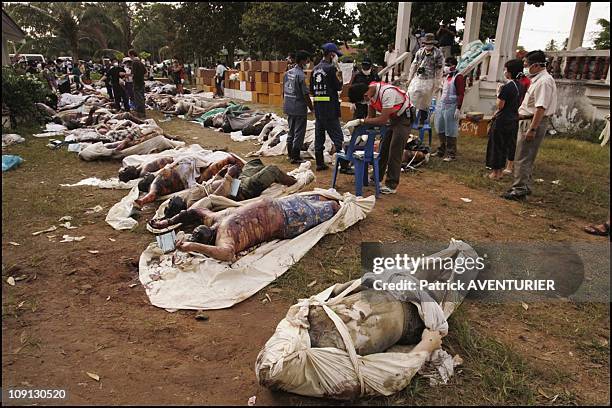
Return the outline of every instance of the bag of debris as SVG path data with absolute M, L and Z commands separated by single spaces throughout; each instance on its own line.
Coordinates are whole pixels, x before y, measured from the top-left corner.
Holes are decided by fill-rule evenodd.
M 429 378 L 440 377 L 444 384 L 453 373 L 453 368 L 460 361 L 439 348 L 431 353 L 398 344 L 416 344 L 426 329 L 446 335 L 448 331 L 447 319 L 465 297 L 467 291 L 457 292 L 446 290 L 397 290 L 387 291 L 375 290 L 374 281 L 393 282 L 426 280 L 430 282 L 452 282 L 474 279 L 478 273 L 476 269 L 469 271 L 456 267 L 449 269 L 421 268 L 414 270 L 387 270 L 381 274 L 367 273 L 359 280 L 334 285 L 320 293 L 291 306 L 286 316 L 278 325 L 275 332 L 258 355 L 255 368 L 259 383 L 271 389 L 287 391 L 306 396 L 331 398 L 347 400 L 365 396 L 389 396 L 405 388 L 417 372 L 435 372 Z M 460 259 L 478 258 L 477 253 L 466 243 L 452 239 L 448 248 L 431 255 L 425 259 Z

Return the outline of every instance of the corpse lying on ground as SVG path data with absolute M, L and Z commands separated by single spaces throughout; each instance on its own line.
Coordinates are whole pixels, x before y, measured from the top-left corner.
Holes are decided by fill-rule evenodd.
M 263 198 L 254 202 L 241 207 L 232 208 L 216 213 L 204 208 L 194 208 L 182 211 L 178 215 L 167 220 L 151 220 L 150 225 L 154 228 L 162 229 L 179 223 L 190 224 L 203 224 L 194 230 L 192 242 L 177 239 L 176 246 L 178 250 L 198 252 L 223 261 L 235 261 L 237 253 L 261 243 L 278 239 L 291 239 L 320 224 L 330 219 L 336 214 L 340 207 L 338 202 L 317 194 L 310 195 L 296 195 L 274 199 Z

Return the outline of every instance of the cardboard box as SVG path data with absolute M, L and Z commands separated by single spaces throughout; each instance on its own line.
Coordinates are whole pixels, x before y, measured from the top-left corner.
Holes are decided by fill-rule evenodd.
M 257 103 L 264 104 L 269 104 L 269 95 L 267 94 L 261 93 L 257 93 Z
M 255 92 L 256 90 L 256 83 L 254 82 L 246 82 L 246 89 L 244 90 L 251 92 Z
M 341 101 L 348 102 L 349 102 L 348 95 L 348 91 L 350 87 L 348 84 L 344 84 L 342 87 L 342 91 L 340 95 L 340 97 Z
M 281 95 L 282 93 L 282 85 L 278 83 L 268 83 L 268 93 L 271 95 Z
M 346 123 L 347 122 L 353 119 L 353 114 L 350 109 L 352 104 L 348 102 L 341 102 L 341 120 Z
M 241 71 L 245 71 L 247 70 L 246 65 L 247 65 L 247 61 L 241 61 L 240 64 L 240 69 Z
M 281 84 L 283 83 L 284 75 L 284 73 L 280 73 L 274 72 L 273 73 L 269 73 L 268 79 L 270 80 L 268 82 L 274 83 Z
M 279 95 L 270 95 L 269 98 L 269 102 L 271 105 L 278 106 L 283 106 L 283 98 Z
M 488 128 L 490 121 L 487 117 L 487 119 L 483 119 L 478 122 L 475 122 L 465 119 L 460 120 L 459 129 L 459 135 L 464 136 L 481 137 L 483 138 L 488 136 Z
M 268 93 L 268 86 L 269 84 L 265 82 L 256 82 L 255 85 L 255 89 L 257 93 L 269 94 Z
M 251 61 L 250 68 L 249 70 L 252 71 L 261 71 L 262 65 L 261 66 L 261 61 Z
M 270 61 L 261 61 L 261 71 L 266 72 L 270 72 L 271 65 L 270 67 Z
M 271 64 L 271 71 L 277 73 L 281 73 L 286 71 L 288 67 L 288 62 L 286 61 L 281 60 L 279 61 L 272 61 Z
M 265 83 L 269 82 L 268 79 L 268 73 L 266 72 L 255 72 L 255 82 L 261 83 Z

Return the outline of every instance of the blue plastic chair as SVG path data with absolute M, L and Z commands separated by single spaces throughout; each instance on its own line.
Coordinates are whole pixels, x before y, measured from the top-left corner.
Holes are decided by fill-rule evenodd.
M 430 124 L 430 119 L 433 113 L 435 112 L 436 100 L 432 98 L 432 102 L 429 108 L 429 113 L 427 119 L 425 120 L 423 128 L 419 129 L 419 137 L 421 142 L 424 142 L 424 138 L 426 131 L 428 134 L 428 139 L 430 148 L 432 144 L 432 128 Z M 416 122 L 414 122 L 413 129 L 418 129 L 418 125 L 421 111 L 417 110 Z
M 348 146 L 345 152 L 336 152 L 336 161 L 332 181 L 332 188 L 335 188 L 337 176 L 340 165 L 340 160 L 345 160 L 349 161 L 354 165 L 355 171 L 355 188 L 357 196 L 362 196 L 363 190 L 363 185 L 368 186 L 368 166 L 371 164 L 374 170 L 375 188 L 375 194 L 378 199 L 380 193 L 379 170 L 379 152 L 374 152 L 374 143 L 376 135 L 380 134 L 383 138 L 388 128 L 385 126 L 375 126 L 361 125 L 354 129 Z M 368 136 L 365 146 L 361 147 L 356 145 L 357 140 L 364 135 Z

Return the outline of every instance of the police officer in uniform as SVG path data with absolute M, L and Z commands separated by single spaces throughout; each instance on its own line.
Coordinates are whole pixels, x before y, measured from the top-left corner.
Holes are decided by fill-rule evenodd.
M 343 135 L 342 129 L 340 123 L 340 108 L 339 93 L 342 89 L 342 82 L 340 79 L 338 65 L 338 57 L 343 55 L 334 43 L 327 43 L 322 46 L 323 54 L 323 58 L 319 64 L 315 67 L 311 75 L 310 86 L 310 91 L 314 98 L 315 128 L 315 147 L 316 171 L 327 170 L 328 166 L 324 163 L 323 154 L 325 139 L 325 133 L 329 134 L 337 152 L 342 151 Z M 349 166 L 350 162 L 344 161 L 341 164 L 341 171 L 346 172 Z

